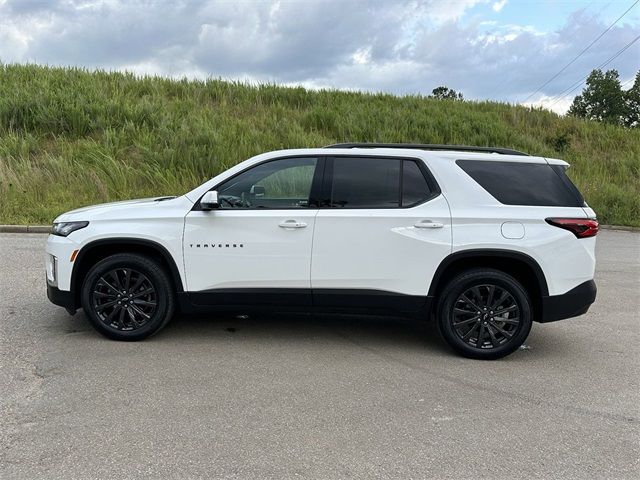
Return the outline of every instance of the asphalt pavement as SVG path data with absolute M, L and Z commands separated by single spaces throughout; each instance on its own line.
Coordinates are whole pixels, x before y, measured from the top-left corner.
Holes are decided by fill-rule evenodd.
M 597 300 L 586 316 L 545 325 L 535 324 L 525 347 L 504 360 L 486 362 L 463 359 L 453 354 L 437 337 L 432 326 L 397 319 L 323 316 L 179 317 L 155 337 L 140 343 L 109 342 L 91 329 L 81 311 L 72 317 L 46 300 L 43 260 L 44 234 L 0 234 L 0 479 L 22 478 L 235 478 L 239 479 L 334 478 L 640 478 L 640 233 L 603 231 L 598 235 Z

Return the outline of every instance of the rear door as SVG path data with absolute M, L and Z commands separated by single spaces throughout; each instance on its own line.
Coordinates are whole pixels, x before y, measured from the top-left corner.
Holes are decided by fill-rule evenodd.
M 424 304 L 432 276 L 440 263 L 451 251 L 451 220 L 447 203 L 422 160 L 393 157 L 337 156 L 327 159 L 322 195 L 323 206 L 316 217 L 311 269 L 311 280 L 315 305 L 330 307 L 387 307 L 403 310 L 416 310 Z

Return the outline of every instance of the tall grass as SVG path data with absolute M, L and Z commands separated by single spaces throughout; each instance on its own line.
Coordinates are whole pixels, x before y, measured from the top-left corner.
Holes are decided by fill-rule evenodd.
M 90 72 L 80 69 L 0 64 L 0 223 L 48 223 L 59 213 L 78 206 L 119 199 L 183 193 L 231 166 L 255 154 L 274 149 L 319 146 L 345 141 L 442 143 L 514 147 L 538 155 L 563 158 L 573 165 L 568 172 L 604 223 L 640 226 L 640 131 L 560 117 L 548 111 L 490 102 L 464 102 L 438 101 L 422 97 L 333 91 L 312 91 L 268 85 L 255 86 L 218 80 L 192 81 L 151 77 L 139 78 L 127 73 Z

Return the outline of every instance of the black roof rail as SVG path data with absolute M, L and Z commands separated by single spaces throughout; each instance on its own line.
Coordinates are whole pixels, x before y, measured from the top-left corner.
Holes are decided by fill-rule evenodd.
M 324 148 L 391 148 L 414 149 L 441 151 L 453 151 L 474 152 L 493 153 L 509 155 L 530 156 L 527 153 L 507 148 L 457 145 L 429 144 L 397 143 L 339 143 L 326 146 Z

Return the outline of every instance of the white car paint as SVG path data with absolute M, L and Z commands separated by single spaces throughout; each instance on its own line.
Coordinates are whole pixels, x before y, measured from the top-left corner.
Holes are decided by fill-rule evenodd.
M 313 288 L 342 289 L 370 289 L 412 295 L 426 296 L 429 289 L 430 281 L 441 261 L 451 253 L 451 218 L 447 201 L 440 195 L 423 204 L 405 209 L 321 209 L 317 214 L 312 255 L 311 283 Z M 437 228 L 424 228 L 428 223 L 435 224 Z
M 412 295 L 426 295 L 436 268 L 449 253 L 484 248 L 521 252 L 533 258 L 541 267 L 551 295 L 561 295 L 594 276 L 595 265 L 595 238 L 577 240 L 571 232 L 546 224 L 545 217 L 589 218 L 595 215 L 590 208 L 530 207 L 502 205 L 454 163 L 457 159 L 566 164 L 562 161 L 538 157 L 462 152 L 446 152 L 388 148 L 345 149 L 303 149 L 278 151 L 261 154 L 237 165 L 182 196 L 160 201 L 153 199 L 113 203 L 78 209 L 59 216 L 54 222 L 89 221 L 89 226 L 64 237 L 50 235 L 46 246 L 48 270 L 52 269 L 53 256 L 57 259 L 55 280 L 49 277 L 49 283 L 64 291 L 70 289 L 73 266 L 72 253 L 97 240 L 127 238 L 150 240 L 166 248 L 174 261 L 185 289 L 192 292 L 224 288 L 335 288 L 372 289 Z M 414 158 L 424 162 L 440 186 L 441 195 L 413 208 L 375 209 L 225 210 L 193 211 L 202 195 L 224 180 L 263 161 L 284 156 L 342 155 Z M 514 222 L 522 226 L 523 235 L 503 235 L 503 224 Z M 280 227 L 286 221 L 306 225 L 300 228 Z M 419 228 L 421 222 L 441 224 L 440 228 Z
M 317 209 L 302 209 L 295 211 L 271 210 L 220 210 L 188 212 L 185 220 L 184 243 L 184 254 L 187 289 L 191 291 L 201 291 L 221 288 L 311 288 L 311 277 L 310 260 Z

